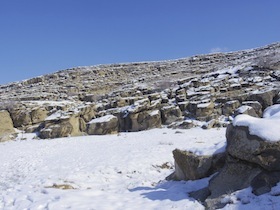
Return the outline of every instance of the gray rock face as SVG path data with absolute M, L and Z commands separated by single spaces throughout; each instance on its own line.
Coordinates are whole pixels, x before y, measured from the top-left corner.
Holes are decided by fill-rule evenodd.
M 247 161 L 247 162 L 257 164 L 267 170 L 270 171 L 280 170 L 280 141 L 275 142 L 271 142 L 265 141 L 258 136 L 250 135 L 248 127 L 244 127 L 229 125 L 227 129 L 226 135 L 227 139 L 227 152 L 232 156 L 239 159 Z
M 175 162 L 175 172 L 168 177 L 166 178 L 168 179 L 181 180 L 195 180 L 203 178 L 209 176 L 217 171 L 223 166 L 225 158 L 225 154 L 223 153 L 216 154 L 212 156 L 199 156 L 193 153 L 188 151 L 184 151 L 177 149 L 173 150 L 173 154 Z

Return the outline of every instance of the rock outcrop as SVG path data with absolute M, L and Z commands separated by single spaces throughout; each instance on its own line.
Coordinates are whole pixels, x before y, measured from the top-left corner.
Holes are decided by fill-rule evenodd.
M 191 127 L 187 120 L 196 120 L 209 122 L 205 128 L 227 124 L 219 119 L 228 119 L 232 116 L 246 112 L 235 112 L 236 109 L 243 105 L 250 106 L 254 109 L 247 109 L 248 114 L 261 116 L 262 111 L 267 107 L 275 103 L 279 103 L 279 88 L 280 84 L 279 75 L 279 64 L 280 44 L 276 43 L 260 48 L 236 52 L 201 55 L 181 59 L 165 61 L 103 65 L 73 68 L 34 78 L 23 81 L 0 86 L 0 109 L 8 111 L 13 122 L 14 127 L 29 132 L 38 132 L 42 138 L 51 138 L 72 135 L 83 135 L 88 134 L 87 123 L 94 119 L 109 115 L 117 116 L 118 126 L 118 131 L 138 131 L 162 126 L 181 125 L 186 128 Z M 58 111 L 62 111 L 67 118 L 49 122 L 48 118 Z
M 219 172 L 210 179 L 208 187 L 191 193 L 189 195 L 202 202 L 203 202 L 207 209 L 216 209 L 224 206 L 228 203 L 222 201 L 224 196 L 232 192 L 252 186 L 252 192 L 256 195 L 260 195 L 269 192 L 271 188 L 277 184 L 280 180 L 280 137 L 279 133 L 280 117 L 280 105 L 276 104 L 264 110 L 263 118 L 254 117 L 244 114 L 237 115 L 232 124 L 228 125 L 226 133 L 227 143 L 226 152 L 218 158 L 218 164 L 212 164 L 215 159 L 216 155 L 208 156 L 198 156 L 186 151 L 182 151 L 177 149 L 173 151 L 175 163 L 175 172 L 167 178 L 178 180 L 191 180 L 198 179 L 209 176 L 215 172 Z M 210 170 L 214 166 L 215 170 Z
M 14 133 L 15 135 L 15 131 L 11 117 L 8 111 L 2 110 L 0 110 L 0 142 L 5 141 L 12 139 L 13 135 Z

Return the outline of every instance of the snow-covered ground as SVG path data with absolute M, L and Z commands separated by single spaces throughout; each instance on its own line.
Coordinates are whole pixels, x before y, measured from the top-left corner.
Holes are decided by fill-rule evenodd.
M 58 210 L 62 209 L 89 210 L 118 210 L 156 209 L 161 210 L 180 209 L 205 209 L 201 204 L 188 196 L 188 192 L 205 187 L 208 183 L 209 178 L 195 181 L 165 181 L 165 177 L 174 171 L 172 151 L 176 148 L 191 150 L 199 154 L 211 154 L 225 147 L 225 128 L 205 130 L 198 128 L 186 130 L 176 130 L 164 128 L 132 133 L 121 133 L 117 135 L 76 137 L 47 140 L 36 140 L 32 134 L 23 136 L 27 139 L 0 143 L 0 209 L 8 210 L 43 209 Z M 280 193 L 280 186 L 273 188 L 272 193 L 257 197 L 252 194 L 249 188 L 229 195 L 228 199 L 234 204 L 228 205 L 224 209 L 280 209 L 278 202 Z M 60 189 L 64 187 L 74 189 Z

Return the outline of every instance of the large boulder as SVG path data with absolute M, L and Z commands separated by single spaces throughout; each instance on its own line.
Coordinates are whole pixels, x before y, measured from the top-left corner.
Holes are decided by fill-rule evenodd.
M 46 118 L 44 122 L 40 125 L 39 130 L 39 137 L 43 139 L 54 138 L 64 137 L 73 136 L 77 136 L 82 135 L 82 133 L 80 129 L 80 117 L 70 113 L 66 113 L 58 111 L 52 115 Z
M 10 112 L 11 116 L 13 121 L 14 127 L 19 128 L 21 128 L 25 126 L 32 125 L 31 112 L 32 111 L 25 107 L 20 108 L 22 109 L 11 109 Z
M 220 153 L 212 155 L 197 155 L 193 152 L 176 149 L 173 152 L 173 154 L 175 162 L 175 172 L 168 177 L 166 178 L 168 179 L 179 180 L 194 180 L 203 178 L 209 176 L 214 173 L 218 171 L 219 169 L 223 167 L 225 158 L 225 153 Z
M 165 124 L 169 124 L 178 120 L 182 118 L 182 113 L 179 107 L 178 106 L 170 105 L 171 106 L 166 106 L 162 107 L 161 111 L 162 123 Z
M 87 123 L 87 133 L 90 135 L 98 135 L 113 134 L 118 132 L 118 119 L 116 116 L 112 115 L 105 115 L 105 116 L 97 118 L 94 119 Z
M 33 124 L 41 123 L 42 122 L 46 119 L 48 115 L 48 111 L 43 107 L 36 107 L 38 108 L 33 108 L 30 114 L 31 118 Z
M 161 127 L 161 114 L 159 110 L 154 110 L 152 111 L 144 111 L 136 113 L 129 113 L 126 118 L 125 123 L 125 129 L 128 131 L 139 131 L 148 129 Z
M 240 106 L 240 102 L 237 100 L 232 100 L 234 101 L 230 101 L 226 102 L 222 108 L 222 114 L 228 116 L 233 114 L 236 109 Z
M 265 169 L 269 171 L 280 170 L 280 137 L 279 133 L 280 115 L 280 105 L 275 105 L 268 109 L 264 113 L 265 118 L 256 118 L 246 115 L 238 115 L 234 120 L 233 124 L 229 125 L 226 132 L 227 142 L 227 150 L 230 155 L 239 159 L 244 160 L 251 163 L 257 164 Z
M 15 129 L 14 129 L 12 120 L 10 115 L 8 111 L 4 110 L 1 110 L 0 113 L 0 142 L 3 141 L 10 140 L 10 136 L 15 133 Z
M 260 102 L 261 104 L 263 109 L 264 109 L 272 105 L 273 105 L 273 100 L 276 95 L 277 95 L 278 91 L 274 89 L 267 89 L 269 90 L 257 91 L 255 92 L 248 97 L 247 100 L 256 101 Z

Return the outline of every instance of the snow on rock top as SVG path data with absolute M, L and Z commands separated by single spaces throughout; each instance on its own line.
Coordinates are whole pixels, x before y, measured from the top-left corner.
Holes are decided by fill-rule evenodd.
M 102 117 L 96 118 L 94 119 L 89 122 L 89 124 L 95 123 L 99 123 L 108 122 L 112 119 L 117 117 L 113 116 L 115 115 L 107 115 Z
M 275 104 L 277 105 L 274 105 L 270 107 L 269 107 L 264 111 L 263 116 L 265 118 L 280 118 L 280 104 Z
M 239 115 L 234 119 L 233 124 L 235 126 L 247 126 L 251 135 L 255 135 L 267 141 L 274 141 L 272 142 L 280 141 L 280 135 L 279 131 L 280 127 L 280 105 L 274 105 L 272 106 L 267 108 L 263 114 L 264 118 L 256 118 L 245 114 L 241 115 Z

